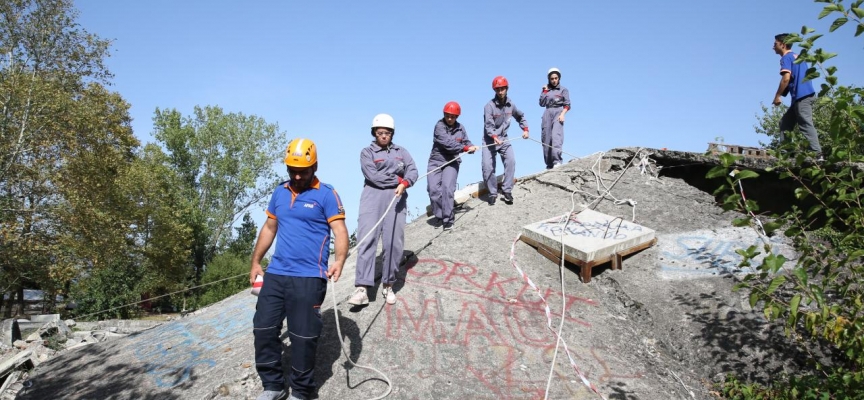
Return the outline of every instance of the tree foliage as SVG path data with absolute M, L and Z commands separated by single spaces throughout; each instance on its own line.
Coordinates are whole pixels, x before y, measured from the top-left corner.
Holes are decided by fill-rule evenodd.
M 783 322 L 788 335 L 799 341 L 828 345 L 836 354 L 836 360 L 829 362 L 814 361 L 818 372 L 783 378 L 766 387 L 739 382 L 732 376 L 725 386 L 725 394 L 732 398 L 765 399 L 864 398 L 864 286 L 864 204 L 864 162 L 862 129 L 864 122 L 863 90 L 857 87 L 840 85 L 836 67 L 823 64 L 836 55 L 814 47 L 816 41 L 821 35 L 804 26 L 799 34 L 789 40 L 802 48 L 798 58 L 814 66 L 806 72 L 809 79 L 824 76 L 825 84 L 821 85 L 820 96 L 825 101 L 820 124 L 832 144 L 826 163 L 815 163 L 802 152 L 775 152 L 778 158 L 776 169 L 782 178 L 793 180 L 797 186 L 790 211 L 774 216 L 764 226 L 765 235 L 781 233 L 791 239 L 799 256 L 795 261 L 771 252 L 771 244 L 766 239 L 764 246 L 737 250 L 744 258 L 742 266 L 749 266 L 760 251 L 768 254 L 756 268 L 758 273 L 746 276 L 736 288 L 750 291 L 750 306 L 761 307 L 766 318 Z M 728 175 L 737 158 L 725 153 L 721 158 L 722 165 L 709 172 L 708 177 L 726 176 L 726 184 L 716 192 L 724 194 L 724 209 L 740 211 L 747 216 L 735 220 L 735 225 L 760 227 L 752 213 L 759 209 L 754 200 L 744 200 L 739 184 L 758 175 L 749 171 Z M 831 15 L 836 17 L 829 30 L 833 31 L 851 21 L 857 23 L 856 36 L 864 32 L 862 0 L 855 1 L 847 9 L 841 0 L 816 0 L 826 4 L 819 18 Z M 800 137 L 793 135 L 793 143 L 779 147 L 787 150 L 802 149 L 806 144 Z
M 80 170 L 93 163 L 73 163 L 71 153 L 84 154 L 91 150 L 106 155 L 113 152 L 122 153 L 138 143 L 123 126 L 126 111 L 125 102 L 105 91 L 103 85 L 111 76 L 102 63 L 110 43 L 80 28 L 75 21 L 76 14 L 69 0 L 38 1 L 0 0 L 0 129 L 0 256 L 0 279 L 10 282 L 13 290 L 25 287 L 43 287 L 49 292 L 46 297 L 52 299 L 76 264 L 76 251 L 63 247 L 61 238 L 68 233 L 60 212 L 69 202 L 62 192 L 71 185 L 64 174 Z M 90 106 L 102 110 L 111 109 L 110 115 L 91 112 Z
M 225 113 L 219 106 L 195 107 L 192 117 L 184 117 L 176 110 L 156 110 L 154 118 L 155 137 L 166 149 L 168 158 L 167 166 L 179 177 L 183 196 L 192 201 L 191 206 L 182 217 L 192 231 L 193 241 L 191 255 L 193 270 L 190 275 L 195 283 L 199 282 L 205 266 L 220 249 L 225 247 L 230 240 L 230 228 L 239 215 L 268 195 L 279 177 L 272 167 L 286 146 L 284 133 L 280 132 L 277 125 L 268 123 L 260 117 L 245 115 L 241 113 Z
M 245 289 L 249 289 L 248 275 L 250 262 L 249 258 L 232 252 L 225 252 L 213 258 L 207 265 L 207 267 L 202 277 L 202 284 L 209 284 L 202 293 L 199 299 L 198 306 L 205 306 L 219 301 L 235 294 Z

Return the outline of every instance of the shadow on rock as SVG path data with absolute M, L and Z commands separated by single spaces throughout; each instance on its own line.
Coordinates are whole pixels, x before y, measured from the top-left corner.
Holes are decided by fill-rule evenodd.
M 67 357 L 56 358 L 43 364 L 39 368 L 40 373 L 27 382 L 30 386 L 20 391 L 16 398 L 26 400 L 55 399 L 180 399 L 182 390 L 193 387 L 197 379 L 195 367 L 179 367 L 172 365 L 149 363 L 115 363 L 111 365 L 105 365 L 105 361 L 113 352 L 103 346 L 91 345 L 75 351 L 75 363 L 69 363 Z M 151 379 L 155 384 L 156 388 L 144 382 Z
M 690 364 L 705 369 L 701 375 L 709 377 L 721 373 L 734 374 L 749 381 L 765 384 L 783 375 L 805 368 L 809 357 L 805 351 L 784 335 L 782 327 L 769 323 L 760 315 L 754 312 L 746 313 L 732 309 L 727 299 L 712 292 L 700 294 L 679 294 L 674 297 L 675 301 L 691 310 L 686 314 L 701 334 L 692 338 L 691 349 L 670 349 L 674 353 L 681 351 L 678 356 L 684 359 L 690 358 Z
M 333 375 L 334 365 L 339 359 L 343 357 L 342 350 L 342 344 L 337 333 L 335 315 L 334 310 L 330 309 L 322 312 L 323 324 L 322 335 L 318 344 L 318 353 L 316 363 L 315 378 L 316 382 L 319 387 L 323 386 Z M 340 311 L 339 318 L 339 322 L 343 341 L 350 342 L 349 346 L 347 350 L 352 360 L 356 360 L 362 352 L 362 342 L 358 326 L 354 320 L 344 317 Z M 343 364 L 343 368 L 347 368 L 349 364 L 346 359 Z M 283 356 L 283 363 L 287 361 Z

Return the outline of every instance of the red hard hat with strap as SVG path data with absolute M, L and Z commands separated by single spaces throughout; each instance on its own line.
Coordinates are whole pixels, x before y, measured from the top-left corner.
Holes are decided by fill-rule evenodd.
M 501 87 L 509 87 L 509 84 L 506 78 L 502 76 L 498 76 L 493 79 L 492 85 L 493 89 L 497 89 Z
M 458 116 L 461 115 L 461 107 L 458 103 L 454 101 L 449 101 L 451 102 L 446 103 L 443 110 L 444 113 L 450 114 Z

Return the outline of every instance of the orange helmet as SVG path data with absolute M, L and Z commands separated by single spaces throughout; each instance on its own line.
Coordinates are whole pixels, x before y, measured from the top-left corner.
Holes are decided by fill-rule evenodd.
M 502 76 L 498 76 L 493 79 L 492 85 L 493 89 L 497 89 L 501 87 L 506 87 L 510 86 L 506 78 Z
M 310 139 L 296 138 L 287 145 L 284 162 L 288 167 L 301 168 L 307 168 L 317 164 L 317 152 L 315 144 Z
M 443 110 L 444 113 L 450 114 L 458 116 L 461 115 L 461 107 L 458 103 L 454 101 L 449 101 L 451 102 L 446 103 Z

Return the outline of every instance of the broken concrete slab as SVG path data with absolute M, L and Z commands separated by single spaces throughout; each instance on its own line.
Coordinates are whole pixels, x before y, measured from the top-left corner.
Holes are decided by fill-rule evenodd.
M 13 383 L 17 382 L 23 373 L 22 371 L 15 370 L 10 373 L 6 378 L 3 383 L 0 387 L 0 397 L 7 393 L 7 390 L 11 387 Z
M 30 362 L 30 359 L 33 354 L 33 352 L 29 350 L 24 350 L 0 362 L 0 377 L 3 377 L 7 375 L 13 370 L 26 363 Z

